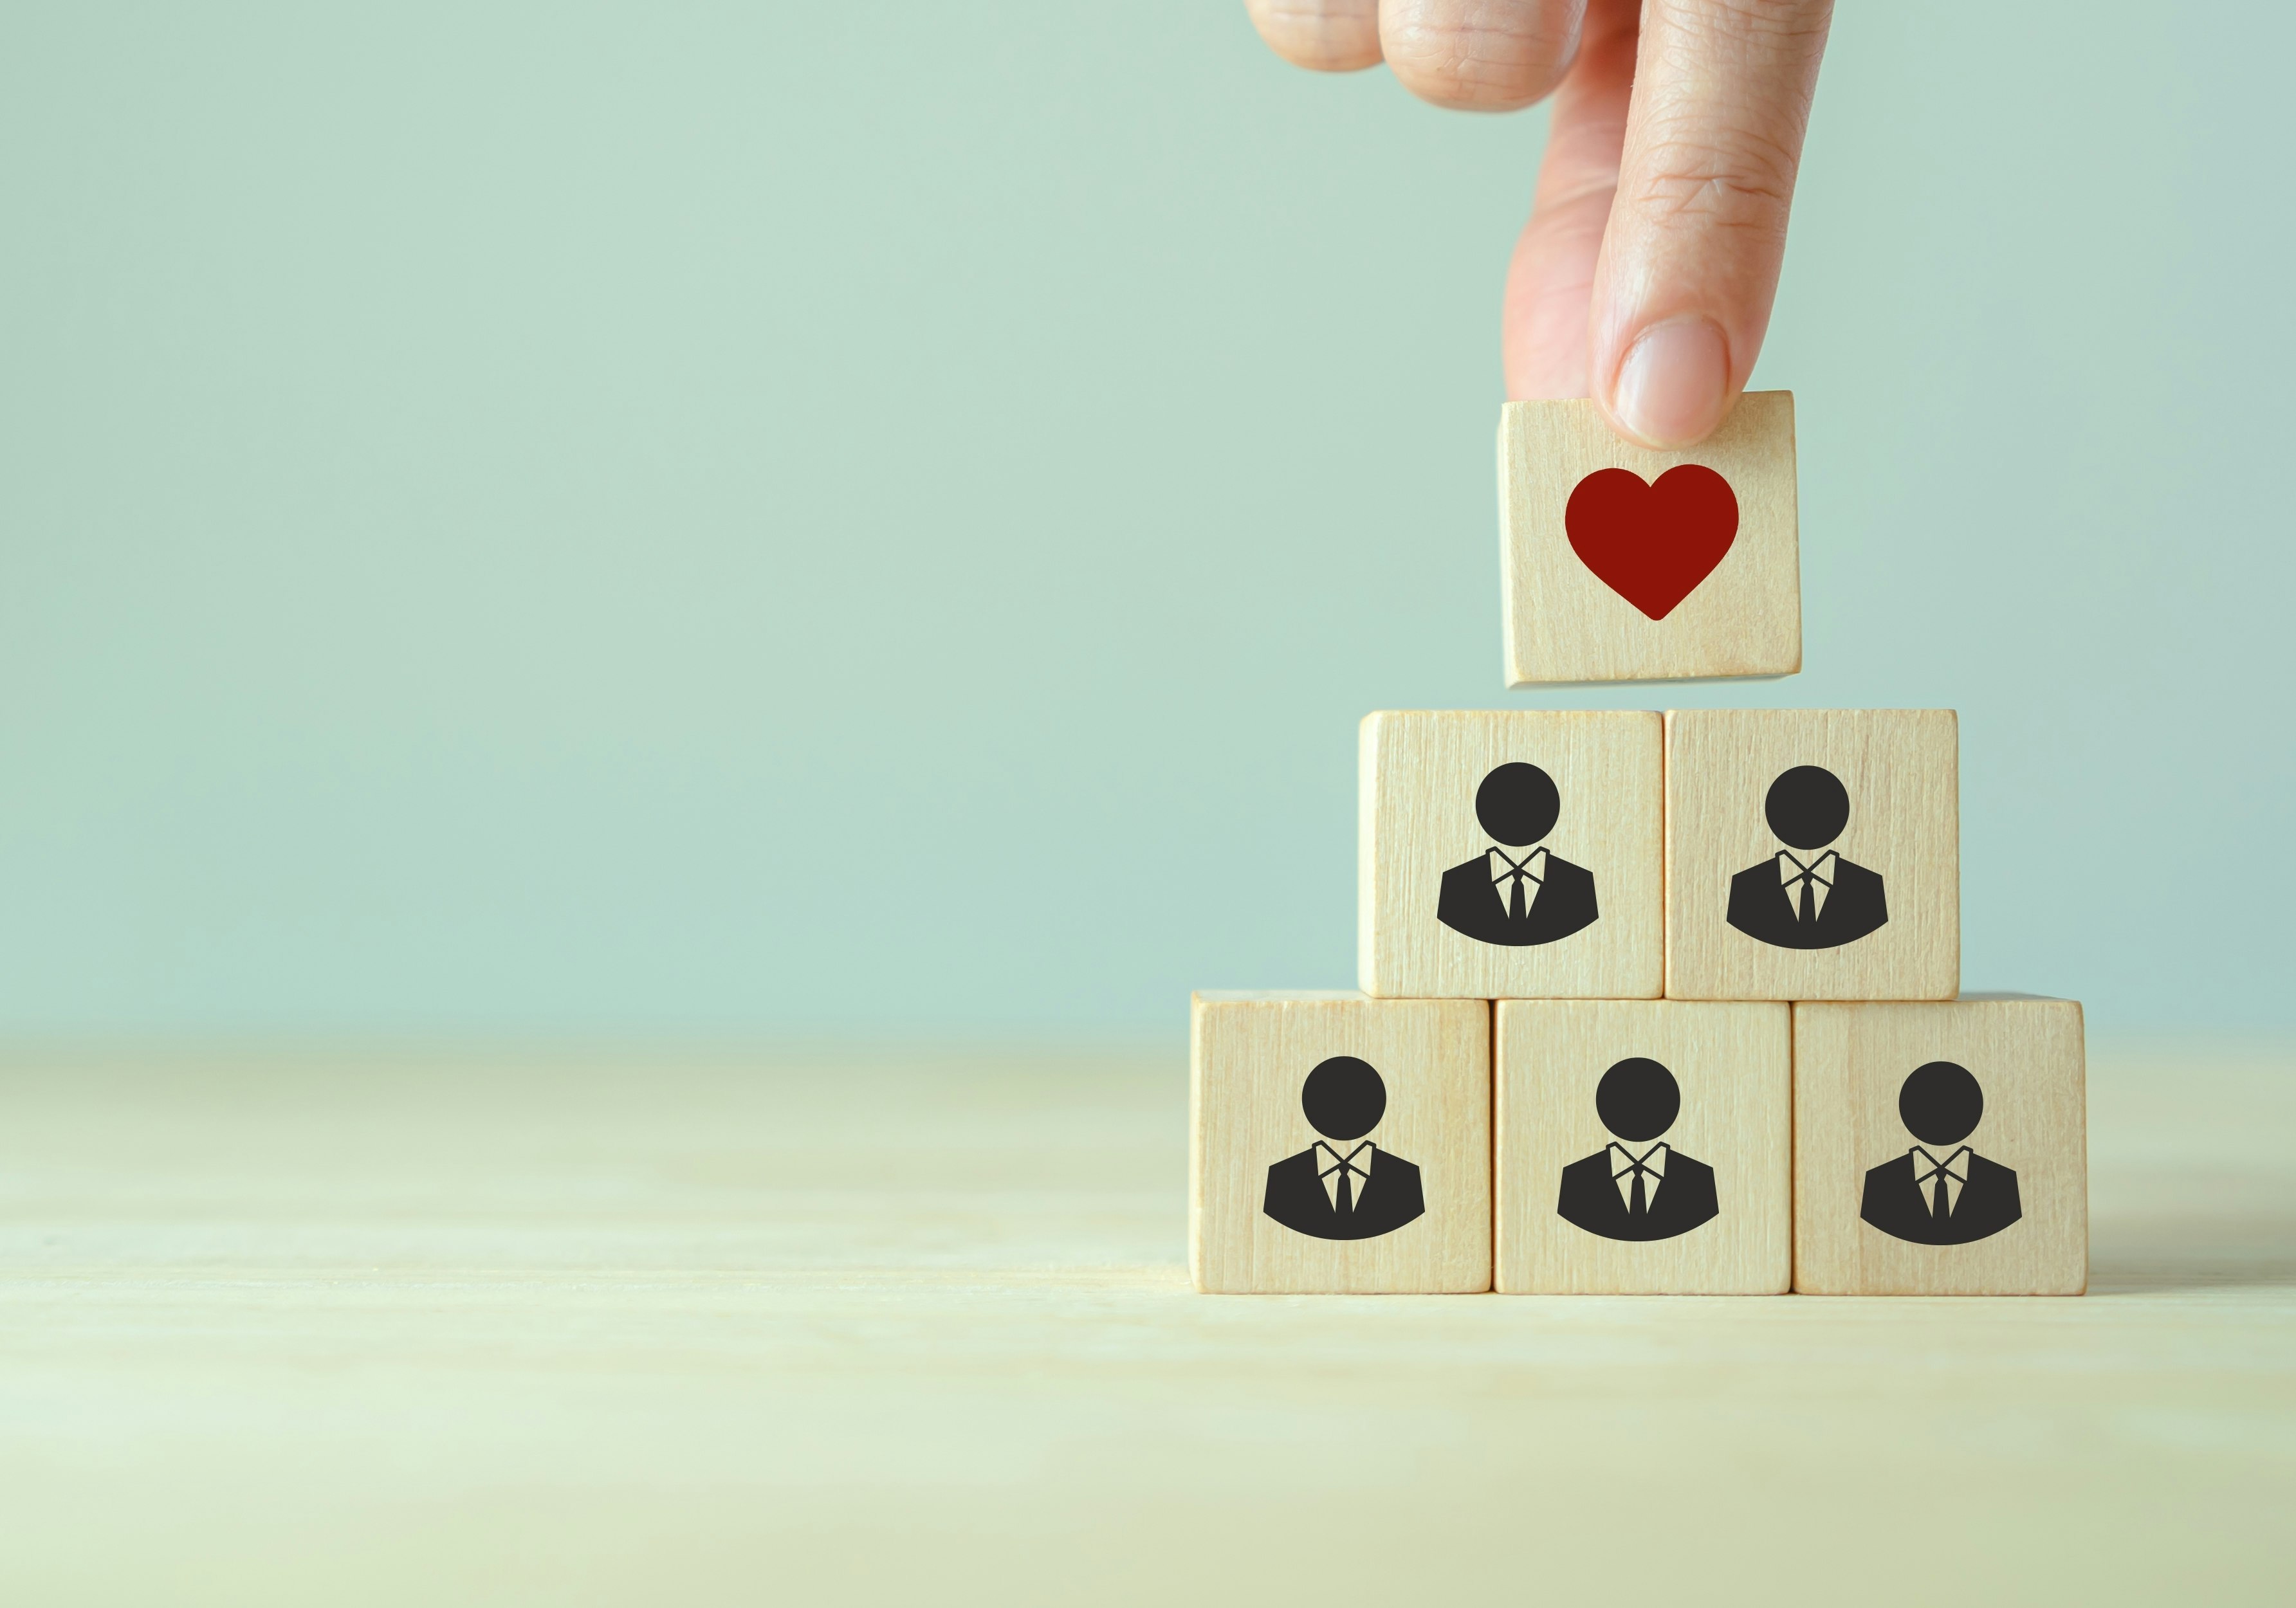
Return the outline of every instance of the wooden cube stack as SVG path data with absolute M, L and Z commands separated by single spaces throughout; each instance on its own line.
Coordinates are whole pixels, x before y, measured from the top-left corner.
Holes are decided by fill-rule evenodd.
M 1959 997 L 1957 724 L 1950 710 L 1727 710 L 1649 712 L 1385 711 L 1360 730 L 1358 993 L 1198 993 L 1192 1018 L 1191 1268 L 1204 1292 L 1961 1294 L 2080 1293 L 2087 1278 L 2085 1069 L 2080 1005 L 2030 997 Z M 1510 683 L 1787 674 L 1800 668 L 1792 397 L 1749 394 L 1712 442 L 1688 455 L 1627 447 L 1586 402 L 1509 403 L 1500 428 Z

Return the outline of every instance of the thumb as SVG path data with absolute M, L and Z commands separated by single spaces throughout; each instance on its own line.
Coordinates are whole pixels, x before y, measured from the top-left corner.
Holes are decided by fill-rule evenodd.
M 1592 393 L 1620 432 L 1650 447 L 1684 447 L 1706 438 L 1722 421 L 1749 377 L 1767 328 L 1783 258 L 1792 191 L 1833 0 L 1646 0 L 1620 173 L 1592 290 L 1589 363 Z

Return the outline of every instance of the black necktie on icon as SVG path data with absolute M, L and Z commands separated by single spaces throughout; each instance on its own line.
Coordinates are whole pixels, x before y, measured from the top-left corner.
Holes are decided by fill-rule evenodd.
M 1797 908 L 1797 923 L 1803 927 L 1814 926 L 1818 919 L 1814 889 L 1823 881 L 1830 888 L 1831 882 L 1818 877 L 1814 866 L 1824 858 L 1806 866 L 1789 851 L 1780 850 L 1782 857 L 1793 866 L 1797 874 L 1790 882 L 1799 883 Z
M 1951 1203 L 1949 1182 L 1966 1184 L 1965 1173 L 1952 1170 L 1952 1163 L 1968 1152 L 1965 1145 L 1942 1160 L 1934 1157 L 1924 1147 L 1915 1146 L 1913 1154 L 1930 1164 L 1924 1172 L 1916 1162 L 1916 1190 L 1934 1181 L 1935 1186 L 1931 1216 L 1939 1222 L 1949 1219 Z
M 1638 1218 L 1647 1216 L 1648 1203 L 1645 1177 L 1659 1177 L 1656 1169 L 1646 1165 L 1650 1157 L 1661 1145 L 1654 1145 L 1638 1160 L 1622 1145 L 1617 1145 L 1618 1153 L 1627 1158 L 1628 1167 L 1613 1171 L 1612 1179 L 1632 1174 L 1628 1208 L 1629 1217 Z
M 1501 874 L 1509 880 L 1508 913 L 1510 920 L 1519 922 L 1526 920 L 1530 897 L 1526 891 L 1526 884 L 1538 881 L 1527 868 L 1538 851 L 1534 848 L 1519 864 L 1507 856 L 1504 849 L 1494 848 L 1492 851 L 1510 868 Z
M 1355 1159 L 1374 1145 L 1367 1140 L 1357 1145 L 1344 1157 L 1328 1144 L 1319 1144 L 1318 1148 L 1332 1158 L 1332 1165 L 1319 1168 L 1318 1177 L 1328 1177 L 1334 1170 L 1339 1174 L 1334 1203 L 1335 1215 L 1342 1218 L 1350 1218 L 1355 1208 L 1356 1195 L 1353 1180 L 1358 1177 L 1368 1182 L 1368 1166 L 1358 1165 Z

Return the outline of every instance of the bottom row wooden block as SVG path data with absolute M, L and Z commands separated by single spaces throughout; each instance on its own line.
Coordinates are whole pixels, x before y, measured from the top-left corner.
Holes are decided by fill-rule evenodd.
M 2030 997 L 1847 1004 L 1379 999 L 1337 993 L 1198 994 L 1193 1011 L 1191 1262 L 1196 1287 L 1208 1292 L 1994 1294 L 2080 1293 L 2087 1280 L 2085 1078 L 2080 1006 Z

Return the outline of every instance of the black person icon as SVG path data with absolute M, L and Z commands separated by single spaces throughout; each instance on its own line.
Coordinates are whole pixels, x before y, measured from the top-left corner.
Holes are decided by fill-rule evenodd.
M 1654 1060 L 1636 1056 L 1614 1063 L 1597 1083 L 1596 1114 L 1615 1139 L 1601 1152 L 1571 1163 L 1562 1169 L 1557 1214 L 1579 1227 L 1605 1238 L 1622 1241 L 1654 1241 L 1677 1237 L 1714 1218 L 1719 1211 L 1712 1168 L 1656 1141 L 1673 1124 L 1680 1107 L 1679 1087 L 1669 1070 Z
M 1474 803 L 1479 824 L 1498 847 L 1443 873 L 1437 920 L 1464 935 L 1486 943 L 1519 947 L 1548 944 L 1578 931 L 1598 920 L 1595 881 L 1589 871 L 1535 845 L 1553 829 L 1560 815 L 1560 794 L 1549 774 L 1531 764 L 1510 761 L 1489 771 L 1478 788 Z
M 1308 1121 L 1324 1137 L 1308 1149 L 1268 1167 L 1263 1209 L 1267 1216 L 1301 1234 L 1325 1240 L 1360 1240 L 1385 1235 L 1423 1215 L 1425 1210 L 1419 1168 L 1364 1138 L 1385 1115 L 1386 1090 L 1379 1072 L 1365 1062 L 1349 1055 L 1323 1060 L 1307 1075 L 1300 1103 Z
M 1866 1172 L 1860 1217 L 1866 1223 L 1898 1239 L 1922 1244 L 1955 1245 L 1982 1240 L 2016 1223 L 2022 1215 L 2016 1172 L 1980 1155 L 1962 1143 L 1975 1128 L 1983 1112 L 1983 1092 L 1973 1074 L 1957 1063 L 1939 1060 L 1916 1067 L 1901 1086 L 1898 1105 L 1902 1123 L 1918 1142 L 1907 1153 Z
M 1808 855 L 1840 837 L 1849 820 L 1850 800 L 1840 778 L 1819 766 L 1792 767 L 1775 779 L 1766 798 L 1766 817 L 1773 833 L 1790 847 L 1732 879 L 1726 917 L 1729 925 L 1763 942 L 1784 948 L 1817 949 L 1839 947 L 1870 934 L 1888 922 L 1883 878 L 1830 850 L 1804 860 L 1794 850 Z

